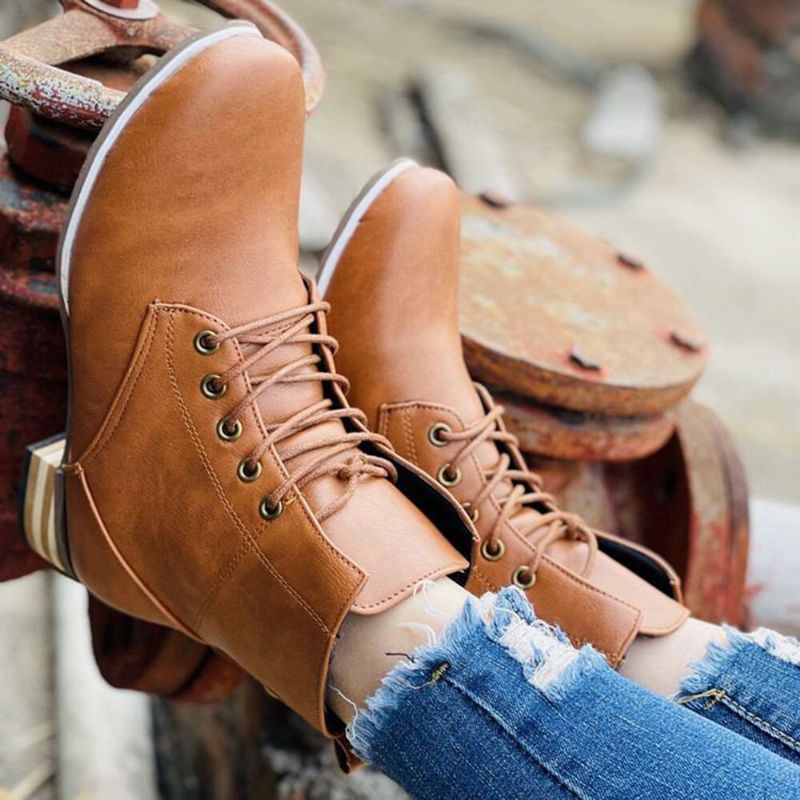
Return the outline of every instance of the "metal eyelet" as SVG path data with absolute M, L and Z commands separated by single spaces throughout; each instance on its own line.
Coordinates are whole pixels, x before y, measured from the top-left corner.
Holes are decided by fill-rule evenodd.
M 216 374 L 211 374 L 204 377 L 201 382 L 201 390 L 204 396 L 210 399 L 218 399 L 222 397 L 226 394 L 228 388 L 227 384 L 222 381 L 220 376 Z
M 471 503 L 467 502 L 462 503 L 462 507 L 468 515 L 473 524 L 477 524 L 480 517 L 480 509 L 478 508 L 471 509 Z
M 497 539 L 494 543 L 495 549 L 491 550 L 491 539 L 487 539 L 482 542 L 480 550 L 481 554 L 486 561 L 496 562 L 503 558 L 506 550 L 503 540 Z
M 460 483 L 462 476 L 461 470 L 457 468 L 453 471 L 451 471 L 449 463 L 445 463 L 438 471 L 437 476 L 438 481 L 445 487 L 452 487 Z
M 441 438 L 438 435 L 443 432 L 452 433 L 452 429 L 448 424 L 441 422 L 437 422 L 430 427 L 428 431 L 428 439 L 431 444 L 436 447 L 444 447 L 449 443 Z
M 284 507 L 282 501 L 280 501 L 274 506 L 270 505 L 269 498 L 264 498 L 259 507 L 259 512 L 263 519 L 270 521 L 275 519 L 281 515 Z
M 214 331 L 208 330 L 202 330 L 194 337 L 194 347 L 197 352 L 202 355 L 210 355 L 216 353 L 220 348 L 220 341 L 212 341 L 216 335 Z
M 524 591 L 528 590 L 533 587 L 536 581 L 536 576 L 527 565 L 522 565 L 515 570 L 512 579 L 514 585 Z
M 237 440 L 241 435 L 243 430 L 243 426 L 240 420 L 231 420 L 228 418 L 222 418 L 217 425 L 217 433 L 220 439 L 227 442 L 232 442 Z
M 262 469 L 260 461 L 254 463 L 245 457 L 239 464 L 237 468 L 237 475 L 240 480 L 246 483 L 252 482 L 258 479 L 261 474 Z

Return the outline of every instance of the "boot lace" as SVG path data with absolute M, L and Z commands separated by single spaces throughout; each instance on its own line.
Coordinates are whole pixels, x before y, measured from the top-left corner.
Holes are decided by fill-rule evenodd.
M 449 461 L 447 478 L 455 475 L 459 465 L 467 459 L 485 442 L 492 442 L 499 446 L 499 461 L 493 468 L 484 471 L 484 485 L 480 492 L 464 506 L 472 515 L 473 520 L 477 521 L 477 509 L 504 484 L 510 485 L 510 490 L 504 496 L 496 497 L 501 510 L 483 543 L 484 553 L 491 559 L 498 559 L 506 551 L 501 537 L 505 524 L 510 521 L 534 547 L 534 554 L 531 560 L 516 573 L 520 583 L 532 585 L 543 556 L 550 545 L 562 539 L 585 542 L 588 547 L 587 558 L 582 570 L 584 576 L 590 571 L 598 549 L 596 534 L 581 517 L 559 509 L 554 497 L 543 490 L 542 477 L 527 469 L 518 469 L 506 450 L 517 451 L 518 439 L 500 425 L 504 412 L 503 406 L 495 404 L 488 391 L 479 384 L 474 384 L 487 410 L 486 415 L 460 432 L 445 430 L 437 431 L 437 437 L 443 442 L 465 442 L 464 447 Z M 540 515 L 522 523 L 514 519 L 518 512 L 535 507 Z
M 293 498 L 283 502 L 290 492 L 299 492 L 303 487 L 324 476 L 334 475 L 346 485 L 338 498 L 315 513 L 320 522 L 340 510 L 355 492 L 358 482 L 368 476 L 397 480 L 397 470 L 389 460 L 363 452 L 359 447 L 367 442 L 391 447 L 385 438 L 364 429 L 357 429 L 314 438 L 304 438 L 291 445 L 284 444 L 294 435 L 311 430 L 327 422 L 348 420 L 366 425 L 366 417 L 361 411 L 347 406 L 340 407 L 331 399 L 327 397 L 302 409 L 281 421 L 264 423 L 266 435 L 240 466 L 250 476 L 259 474 L 261 458 L 274 446 L 285 468 L 286 478 L 262 500 L 262 515 L 269 519 L 276 517 Z M 290 309 L 220 333 L 206 333 L 201 345 L 212 350 L 228 340 L 237 339 L 240 344 L 253 346 L 252 353 L 221 374 L 213 376 L 214 389 L 221 394 L 229 382 L 246 373 L 250 388 L 246 395 L 229 410 L 222 423 L 228 433 L 240 427 L 239 419 L 245 409 L 253 406 L 272 388 L 283 384 L 320 383 L 336 384 L 346 392 L 348 387 L 346 378 L 327 368 L 323 352 L 332 358 L 339 346 L 334 337 L 313 332 L 312 326 L 318 314 L 328 313 L 330 306 L 325 302 L 317 302 Z M 299 344 L 309 344 L 315 350 L 269 371 L 259 371 L 259 364 L 280 348 Z M 291 462 L 310 452 L 316 455 L 291 469 Z

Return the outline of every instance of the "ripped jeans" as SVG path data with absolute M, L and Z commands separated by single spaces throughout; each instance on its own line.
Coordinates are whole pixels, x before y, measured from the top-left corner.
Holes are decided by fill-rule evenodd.
M 417 800 L 494 800 L 582 798 L 586 800 L 792 800 L 800 797 L 800 647 L 796 642 L 764 631 L 751 636 L 731 632 L 728 647 L 714 647 L 685 682 L 677 702 L 666 700 L 619 676 L 591 646 L 576 651 L 562 634 L 536 619 L 530 605 L 516 589 L 469 601 L 438 644 L 419 649 L 410 661 L 395 668 L 349 729 L 349 738 L 362 758 L 387 773 Z

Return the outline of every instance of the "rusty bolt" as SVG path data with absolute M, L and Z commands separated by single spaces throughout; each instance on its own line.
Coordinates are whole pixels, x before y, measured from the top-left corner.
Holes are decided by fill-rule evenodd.
M 670 334 L 670 341 L 675 345 L 687 351 L 695 353 L 700 352 L 703 348 L 702 342 L 689 336 L 678 330 L 672 330 Z
M 573 347 L 569 355 L 569 360 L 582 369 L 589 371 L 598 371 L 601 369 L 601 365 L 593 361 L 580 352 L 577 347 Z
M 621 252 L 617 252 L 617 258 L 620 264 L 632 270 L 637 271 L 645 269 L 645 264 L 639 259 Z

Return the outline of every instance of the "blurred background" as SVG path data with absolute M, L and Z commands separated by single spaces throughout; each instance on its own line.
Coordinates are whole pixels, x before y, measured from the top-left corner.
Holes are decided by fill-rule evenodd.
M 695 0 L 508 0 L 492 4 L 471 0 L 293 0 L 285 5 L 318 45 L 329 78 L 322 103 L 309 122 L 303 238 L 310 251 L 323 247 L 344 210 L 370 175 L 399 155 L 411 154 L 433 162 L 446 150 L 452 170 L 467 189 L 487 189 L 550 207 L 625 251 L 637 253 L 680 294 L 710 334 L 713 353 L 696 395 L 715 409 L 733 431 L 747 467 L 754 495 L 800 504 L 800 314 L 800 145 L 760 135 L 757 121 L 742 110 L 730 116 L 706 95 L 699 95 L 687 79 L 687 58 L 698 37 Z M 191 6 L 171 0 L 161 7 L 212 24 L 214 15 L 187 11 Z M 800 116 L 800 74 L 783 99 Z M 420 104 L 433 133 L 418 126 Z
M 800 564 L 800 161 L 800 37 L 790 0 L 708 2 L 702 16 L 693 0 L 294 0 L 282 4 L 306 30 L 321 52 L 328 81 L 323 101 L 308 123 L 301 238 L 307 265 L 323 249 L 347 206 L 371 174 L 401 154 L 446 167 L 465 188 L 541 205 L 645 260 L 654 272 L 677 291 L 708 332 L 712 346 L 709 364 L 693 396 L 713 408 L 733 433 L 747 470 L 755 506 L 754 540 L 762 542 L 759 578 L 772 574 L 786 598 L 781 619 L 795 632 L 800 632 L 797 574 Z M 55 736 L 58 680 L 52 657 L 54 621 L 45 575 L 0 586 L 0 778 L 0 799 L 73 797 L 56 786 Z M 97 720 L 105 715 L 130 733 L 112 748 L 120 759 L 95 778 L 95 786 L 113 786 L 113 792 L 79 796 L 149 799 L 155 797 L 150 708 L 91 690 L 85 703 L 99 705 L 92 717 L 71 716 L 73 770 L 97 769 L 85 753 L 102 753 L 107 732 Z M 258 784 L 263 798 L 402 798 L 387 781 L 368 772 L 345 784 L 329 768 L 280 748 L 267 754 L 272 769 L 294 777 Z M 0 39 L 57 13 L 59 4 L 45 0 L 0 0 Z M 203 27 L 218 26 L 219 17 L 191 2 L 160 0 L 161 9 L 173 18 Z M 232 780 L 227 789 L 165 779 L 161 764 L 160 784 L 173 786 L 169 797 L 238 797 Z M 742 67 L 733 81 L 714 67 L 728 56 Z M 242 730 L 258 735 L 258 715 L 243 712 Z M 745 38 L 736 31 L 752 23 L 759 30 Z M 739 10 L 729 19 L 719 11 L 731 5 Z M 215 754 L 222 772 L 229 753 Z

